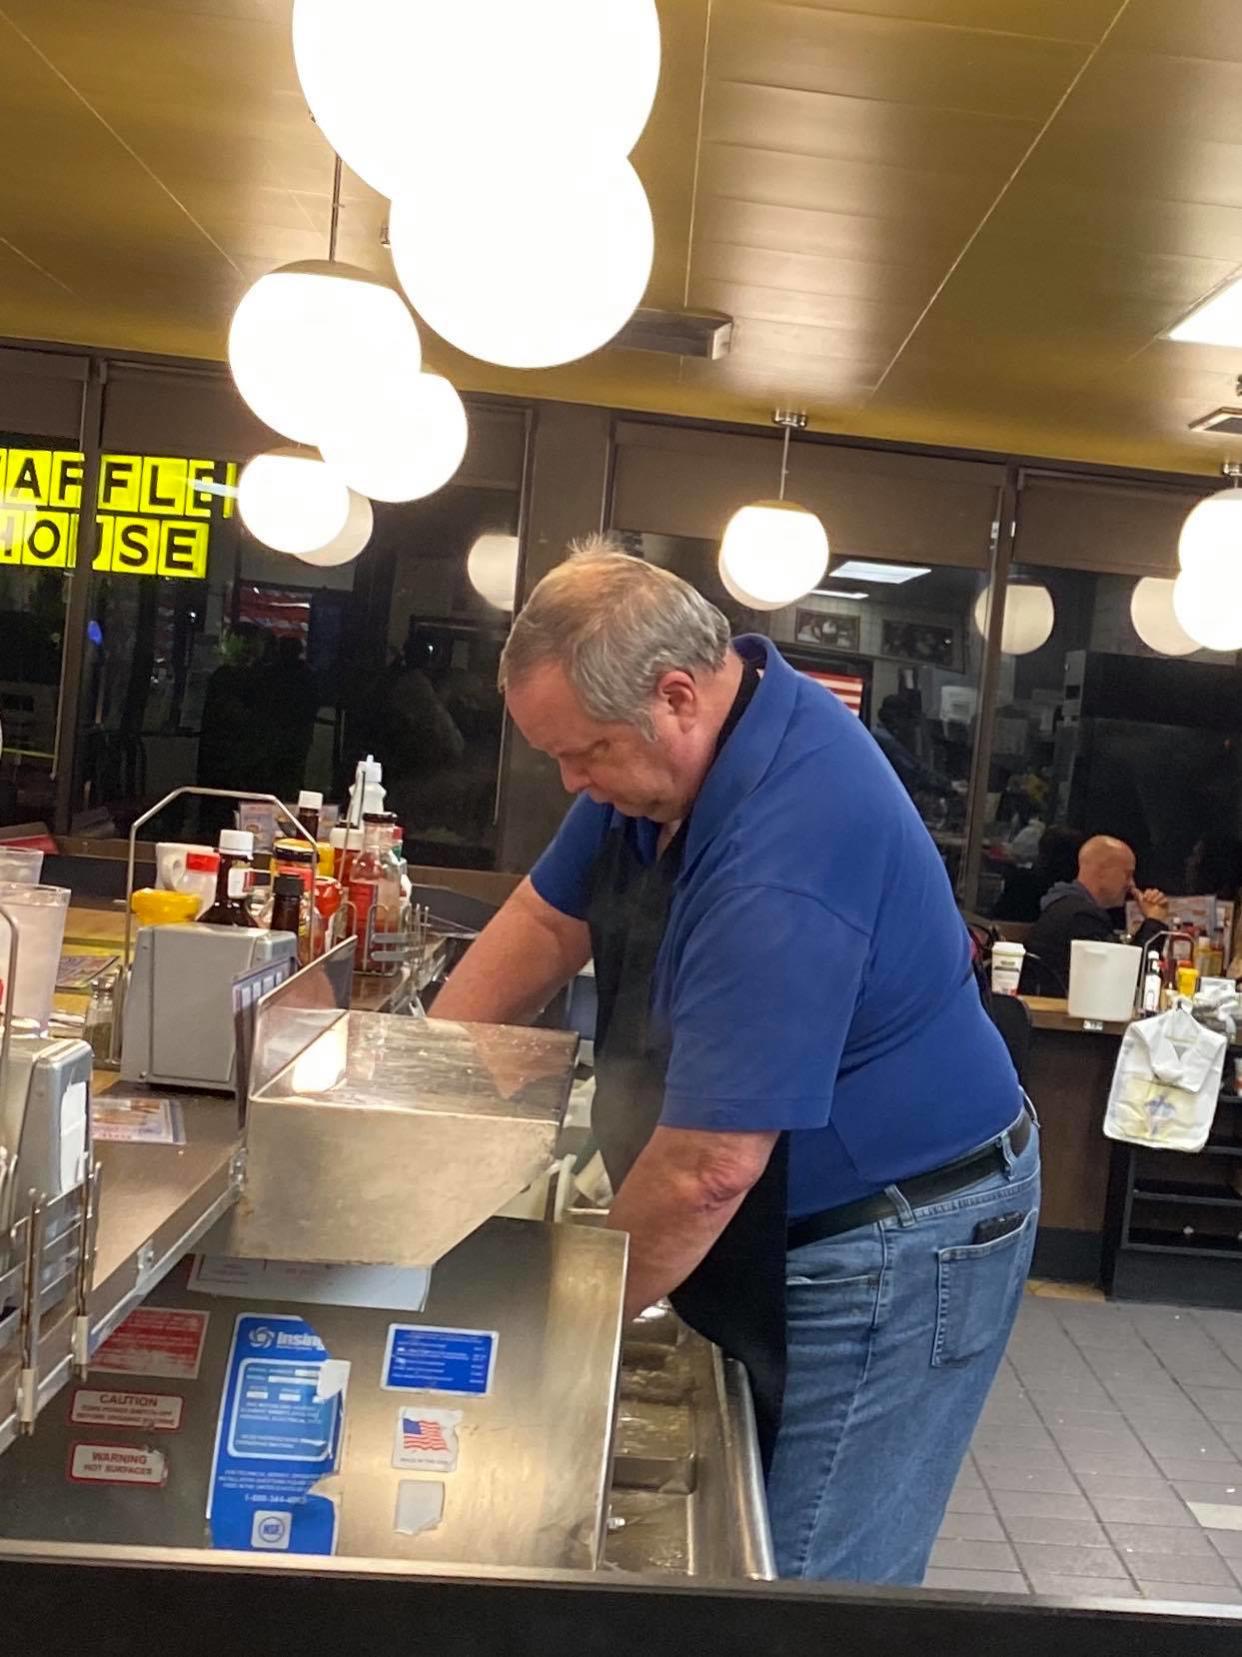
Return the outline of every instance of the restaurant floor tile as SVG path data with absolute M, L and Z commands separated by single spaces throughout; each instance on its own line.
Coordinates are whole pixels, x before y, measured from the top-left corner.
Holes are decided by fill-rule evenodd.
M 1108 1303 L 1094 1294 L 1062 1292 L 1056 1285 L 1040 1284 L 1027 1296 L 1008 1352 L 954 1493 L 926 1580 L 927 1587 L 1098 1599 L 1120 1597 L 1242 1605 L 1242 1314 Z

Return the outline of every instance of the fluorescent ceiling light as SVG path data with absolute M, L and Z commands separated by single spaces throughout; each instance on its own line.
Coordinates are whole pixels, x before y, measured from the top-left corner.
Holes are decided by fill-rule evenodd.
M 1170 330 L 1167 337 L 1172 341 L 1224 346 L 1242 346 L 1242 279 L 1235 279 L 1202 302 L 1185 318 Z
M 848 579 L 886 584 L 901 584 L 930 573 L 930 567 L 893 564 L 851 559 L 836 567 L 831 573 L 834 578 Z
M 829 598 L 856 601 L 865 601 L 869 596 L 866 592 L 858 591 L 839 591 L 822 588 L 812 589 L 814 596 L 823 596 Z

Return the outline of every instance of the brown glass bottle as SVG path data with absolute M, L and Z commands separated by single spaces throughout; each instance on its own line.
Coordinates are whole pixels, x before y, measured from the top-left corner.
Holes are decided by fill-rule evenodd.
M 247 901 L 250 888 L 253 835 L 247 831 L 223 830 L 219 842 L 220 859 L 215 897 L 211 905 L 199 918 L 200 923 L 257 929 L 258 924 L 251 913 Z

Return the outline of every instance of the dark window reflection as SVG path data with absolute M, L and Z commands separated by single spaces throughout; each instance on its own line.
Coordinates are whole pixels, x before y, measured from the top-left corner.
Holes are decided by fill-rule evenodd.
M 76 830 L 100 836 L 125 835 L 136 818 L 169 790 L 186 783 L 270 793 L 290 802 L 304 786 L 342 801 L 358 759 L 371 752 L 383 763 L 388 805 L 404 823 L 410 861 L 489 868 L 494 862 L 494 819 L 503 716 L 495 673 L 511 617 L 479 596 L 467 578 L 467 555 L 480 534 L 517 535 L 525 425 L 522 416 L 489 410 L 459 480 L 423 502 L 376 506 L 373 541 L 354 563 L 323 570 L 264 548 L 247 534 L 231 511 L 213 521 L 204 580 L 96 572 L 91 585 L 92 632 L 85 665 Z M 228 805 L 190 800 L 176 803 L 142 831 L 145 839 L 211 837 L 232 817 Z
M 1175 657 L 1156 652 L 1138 636 L 1130 613 L 1136 577 L 1018 566 L 1018 583 L 1043 585 L 1051 596 L 1055 619 L 1047 640 L 1034 651 L 1004 656 L 989 774 L 980 908 L 999 919 L 1024 921 L 1037 919 L 1041 899 L 1053 883 L 1074 877 L 1077 847 L 1085 836 L 1108 832 L 1127 841 L 1137 853 L 1139 881 L 1176 895 L 1236 896 L 1242 877 L 1242 688 L 1233 657 L 1202 651 Z
M 13 456 L 12 490 L 5 479 L 0 505 L 0 826 L 52 821 L 55 787 L 53 774 L 67 581 L 63 535 L 73 514 L 58 508 L 37 507 L 53 493 L 53 479 L 43 458 L 34 464 L 29 457 L 37 452 L 41 457 L 57 447 L 72 455 L 73 440 L 34 439 L 0 433 L 0 470 L 7 472 L 5 457 Z M 34 532 L 32 549 L 25 542 L 37 519 L 45 519 L 54 527 Z
M 917 806 L 956 883 L 966 844 L 966 818 L 983 643 L 972 613 L 984 580 L 975 571 L 866 560 L 835 560 L 820 590 L 777 612 L 757 613 L 738 604 L 720 583 L 716 542 L 627 532 L 623 537 L 630 550 L 686 578 L 724 611 L 736 632 L 768 633 L 793 665 L 818 680 L 865 721 Z

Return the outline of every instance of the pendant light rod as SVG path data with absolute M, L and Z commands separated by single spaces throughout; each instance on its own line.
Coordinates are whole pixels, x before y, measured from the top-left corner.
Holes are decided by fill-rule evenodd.
M 336 259 L 340 214 L 343 164 L 340 156 L 336 154 L 334 163 L 333 186 L 329 234 L 328 259 L 333 263 Z
M 794 430 L 803 430 L 807 426 L 808 418 L 805 412 L 778 409 L 773 412 L 772 420 L 774 424 L 784 429 L 778 500 L 784 502 L 785 496 L 791 438 Z
M 1222 465 L 1221 470 L 1223 475 L 1230 480 L 1235 488 L 1242 484 L 1242 462 L 1238 461 L 1226 460 Z

